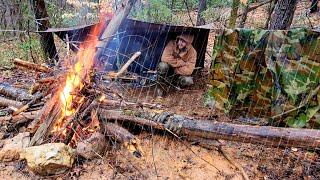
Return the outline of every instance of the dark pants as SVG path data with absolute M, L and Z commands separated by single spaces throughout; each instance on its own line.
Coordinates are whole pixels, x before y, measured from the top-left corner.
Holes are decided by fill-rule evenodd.
M 318 1 L 320 0 L 312 0 L 312 3 L 310 9 L 310 13 L 313 13 L 318 11 Z
M 176 84 L 177 84 L 182 87 L 193 85 L 193 78 L 190 76 L 185 76 L 179 75 L 174 73 L 174 68 L 170 65 L 169 64 L 164 62 L 160 62 L 158 65 L 158 75 L 160 76 L 158 79 L 159 83 Z

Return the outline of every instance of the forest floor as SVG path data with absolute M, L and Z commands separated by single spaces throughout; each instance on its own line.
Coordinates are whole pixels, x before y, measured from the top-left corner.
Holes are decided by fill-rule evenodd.
M 77 159 L 73 169 L 66 173 L 61 175 L 46 177 L 41 177 L 33 174 L 27 168 L 23 162 L 0 163 L 0 177 L 7 179 L 108 179 L 243 179 L 238 169 L 231 164 L 221 153 L 214 149 L 210 150 L 194 145 L 187 141 L 180 140 L 168 134 L 166 135 L 156 133 L 144 132 L 139 133 L 135 132 L 136 136 L 140 139 L 144 154 L 142 158 L 135 158 L 124 149 L 117 146 L 112 147 L 107 150 L 105 156 L 101 159 L 87 160 Z M 272 148 L 260 145 L 249 144 L 234 142 L 222 141 L 224 145 L 222 148 L 239 164 L 243 167 L 244 171 L 249 175 L 250 179 L 320 179 L 320 155 L 318 153 L 297 148 Z M 204 96 L 207 90 L 208 78 L 208 69 L 210 62 L 210 55 L 207 58 L 206 68 L 195 77 L 195 86 L 182 90 L 173 90 L 166 96 L 160 99 L 155 97 L 155 89 L 152 87 L 148 88 L 136 89 L 123 88 L 123 92 L 127 100 L 134 102 L 138 100 L 153 103 L 160 103 L 164 110 L 169 110 L 175 113 L 198 118 L 205 118 L 215 121 L 239 123 L 246 123 L 230 119 L 222 113 L 204 106 Z M 35 74 L 15 69 L 13 70 L 0 70 L 0 82 L 7 82 L 15 85 L 33 83 Z M 247 26 L 251 27 L 251 23 L 259 23 L 254 21 L 260 17 L 265 17 L 265 9 L 260 8 L 254 13 L 250 13 Z M 214 33 L 212 33 L 209 40 L 208 51 L 211 54 L 214 38 Z M 303 14 L 305 10 L 305 3 L 299 3 L 297 14 Z M 313 14 L 310 19 L 313 19 L 314 24 L 319 25 L 319 14 Z M 6 47 L 1 46 L 1 51 L 5 51 Z M 294 23 L 298 24 L 295 19 Z

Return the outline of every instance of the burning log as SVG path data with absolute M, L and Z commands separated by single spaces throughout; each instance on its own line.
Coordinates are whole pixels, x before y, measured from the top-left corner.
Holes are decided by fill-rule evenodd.
M 24 68 L 25 69 L 30 69 L 35 70 L 39 72 L 49 73 L 53 71 L 54 70 L 43 65 L 37 64 L 30 62 L 25 61 L 17 58 L 15 58 L 13 64 L 14 62 L 15 66 Z
M 10 97 L 17 100 L 21 101 L 30 100 L 34 98 L 33 96 L 29 94 L 25 91 L 21 89 L 15 88 L 7 84 L 1 83 L 0 84 L 0 94 L 4 95 L 2 96 Z
M 178 115 L 171 115 L 168 113 L 158 114 L 151 119 L 150 120 L 141 118 L 124 115 L 118 115 L 109 111 L 103 110 L 99 110 L 104 119 L 111 120 L 124 121 L 136 123 L 145 126 L 149 126 L 161 130 L 167 130 L 182 135 L 198 137 L 209 139 L 221 139 L 246 143 L 262 144 L 263 145 L 275 147 L 291 147 L 312 148 L 316 148 L 320 147 L 320 131 L 313 129 L 283 128 L 279 127 L 261 126 L 240 125 L 221 122 L 216 122 L 204 120 L 198 120 Z M 158 123 L 159 117 L 162 117 Z
M 16 108 L 19 108 L 23 106 L 23 102 L 22 104 L 21 102 L 8 99 L 5 98 L 0 96 L 0 107 L 7 107 L 12 106 Z
M 48 135 L 48 132 L 52 129 L 52 125 L 56 122 L 54 121 L 60 118 L 58 117 L 61 117 L 61 103 L 59 103 L 59 96 L 57 95 L 53 97 L 52 98 L 43 108 L 43 110 L 40 116 L 38 121 L 42 123 L 32 138 L 30 142 L 30 146 L 36 145 L 40 145 Z

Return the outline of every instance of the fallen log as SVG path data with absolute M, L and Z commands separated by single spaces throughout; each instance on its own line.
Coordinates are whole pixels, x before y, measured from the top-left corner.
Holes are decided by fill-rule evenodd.
M 126 101 L 119 101 L 108 99 L 102 99 L 100 102 L 101 105 L 110 106 L 118 106 L 122 107 L 120 106 L 127 107 L 144 107 L 153 108 L 157 107 L 158 108 L 162 106 L 158 104 L 144 103 L 146 102 L 139 102 L 135 103 Z
M 124 128 L 114 123 L 103 123 L 104 134 L 123 144 L 124 147 L 131 153 L 135 156 L 139 158 L 144 154 L 140 145 L 140 140 L 137 138 L 127 130 Z
M 1 83 L 0 84 L 0 94 L 4 95 L 2 96 L 10 97 L 16 100 L 21 101 L 30 100 L 34 98 L 33 96 L 29 94 L 25 91 L 21 89 L 15 88 L 7 84 Z
M 12 106 L 16 108 L 19 108 L 23 106 L 23 103 L 18 101 L 11 100 L 0 96 L 0 107 L 7 107 Z
M 30 111 L 32 112 L 27 112 L 19 114 L 20 115 L 12 116 L 4 116 L 0 117 L 0 124 L 2 125 L 6 123 L 6 122 L 17 123 L 22 122 L 26 122 L 26 121 L 35 119 L 38 116 L 39 112 L 40 111 Z
M 155 122 L 158 120 L 159 114 L 153 119 L 147 119 L 129 116 L 122 113 L 115 114 L 110 111 L 99 109 L 100 116 L 105 119 L 110 120 L 124 121 L 136 123 L 145 126 L 150 126 L 156 129 L 163 130 L 168 130 L 179 135 L 199 137 L 209 139 L 221 139 L 246 143 L 262 144 L 263 145 L 275 147 L 291 147 L 312 148 L 316 148 L 320 147 L 320 130 L 310 129 L 287 128 L 264 126 L 258 126 L 242 125 L 204 120 L 199 120 L 177 115 L 164 115 L 161 122 Z
M 25 69 L 30 69 L 40 72 L 49 73 L 53 71 L 54 70 L 48 67 L 43 65 L 30 62 L 26 61 L 16 58 L 13 60 L 13 64 L 18 67 L 21 67 Z
M 49 73 L 53 71 L 54 70 L 50 68 L 43 65 L 37 64 L 30 62 L 25 61 L 17 58 L 15 58 L 13 63 L 14 63 L 15 66 L 24 68 L 25 69 L 30 69 L 35 70 L 39 72 Z

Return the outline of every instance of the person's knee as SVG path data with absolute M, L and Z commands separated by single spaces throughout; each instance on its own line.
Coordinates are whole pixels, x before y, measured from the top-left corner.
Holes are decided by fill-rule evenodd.
M 189 76 L 181 76 L 180 79 L 180 85 L 183 87 L 190 86 L 194 84 L 193 77 Z
M 158 73 L 161 74 L 165 74 L 169 71 L 170 67 L 170 65 L 169 64 L 164 62 L 160 62 L 158 65 Z

